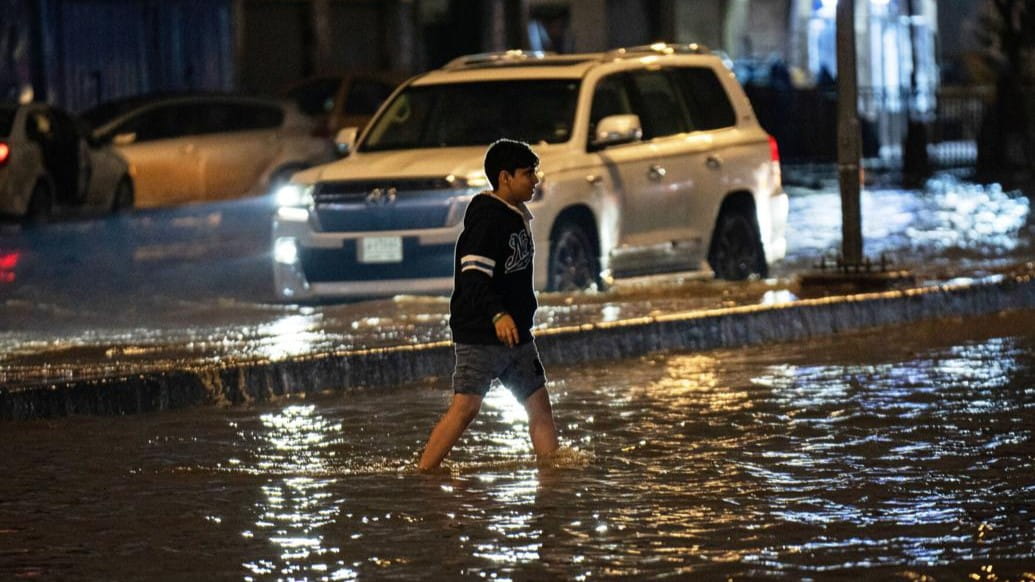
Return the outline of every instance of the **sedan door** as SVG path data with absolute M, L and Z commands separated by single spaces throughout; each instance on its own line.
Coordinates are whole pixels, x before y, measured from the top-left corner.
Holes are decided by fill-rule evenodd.
M 207 200 L 231 199 L 257 193 L 262 179 L 279 153 L 281 147 L 278 129 L 283 119 L 283 112 L 278 106 L 256 103 L 227 102 L 195 104 L 203 120 L 203 134 L 198 136 L 198 148 L 202 163 L 204 192 Z
M 163 104 L 144 110 L 121 124 L 111 132 L 113 142 L 134 169 L 135 205 L 140 208 L 177 204 L 197 200 L 201 189 L 201 165 L 195 140 L 196 122 L 189 109 L 177 104 Z

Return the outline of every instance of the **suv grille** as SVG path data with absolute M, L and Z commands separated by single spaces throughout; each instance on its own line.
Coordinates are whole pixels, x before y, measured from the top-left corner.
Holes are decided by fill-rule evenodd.
M 405 230 L 446 227 L 455 197 L 469 193 L 466 188 L 459 188 L 444 178 L 417 178 L 413 179 L 397 179 L 326 182 L 317 184 L 313 195 L 317 219 L 323 232 Z
M 394 188 L 401 193 L 406 192 L 450 189 L 455 186 L 444 178 L 414 178 L 406 179 L 339 181 L 321 182 L 315 187 L 314 198 L 317 203 L 335 201 L 362 200 L 375 189 L 379 188 L 385 190 L 389 188 Z

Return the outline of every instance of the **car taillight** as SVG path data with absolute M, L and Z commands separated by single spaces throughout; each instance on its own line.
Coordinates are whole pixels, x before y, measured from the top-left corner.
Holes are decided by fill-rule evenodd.
M 770 157 L 772 162 L 780 162 L 779 146 L 775 138 L 770 135 L 768 139 L 770 151 Z
M 0 166 L 4 166 L 7 162 L 10 156 L 10 148 L 8 144 L 4 142 L 0 142 Z
M 0 251 L 0 283 L 12 283 L 16 280 L 15 269 L 19 262 L 21 251 Z M 0 142 L 0 145 L 7 146 L 1 142 Z

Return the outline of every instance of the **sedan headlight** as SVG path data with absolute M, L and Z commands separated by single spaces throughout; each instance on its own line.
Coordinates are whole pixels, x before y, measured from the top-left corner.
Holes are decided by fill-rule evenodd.
M 287 207 L 307 207 L 313 204 L 313 186 L 310 184 L 305 184 L 289 183 L 278 189 L 275 195 L 275 199 L 278 206 Z

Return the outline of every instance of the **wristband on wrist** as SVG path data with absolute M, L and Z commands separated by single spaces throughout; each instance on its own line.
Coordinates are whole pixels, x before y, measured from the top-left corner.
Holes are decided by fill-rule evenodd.
M 492 322 L 493 324 L 497 323 L 500 319 L 507 315 L 508 315 L 506 311 L 502 311 L 497 313 L 492 317 Z

